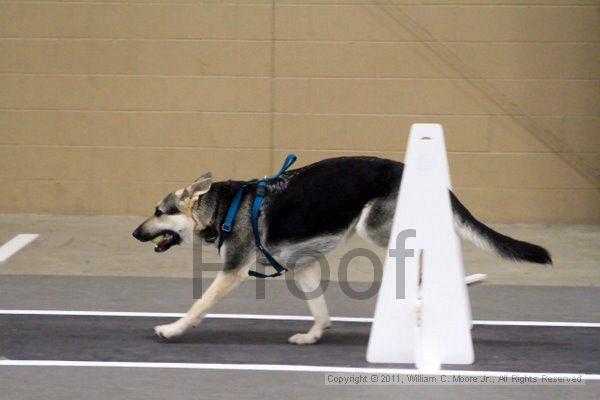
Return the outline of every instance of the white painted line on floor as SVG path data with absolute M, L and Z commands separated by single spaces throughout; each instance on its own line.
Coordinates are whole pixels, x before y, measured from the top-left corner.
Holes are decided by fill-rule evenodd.
M 184 316 L 184 313 L 137 312 L 90 311 L 52 310 L 4 310 L 0 309 L 0 315 L 42 315 L 65 316 L 89 316 L 112 317 L 136 317 L 165 318 L 178 318 Z M 514 321 L 492 320 L 474 320 L 473 324 L 478 325 L 511 326 L 561 327 L 586 328 L 600 328 L 600 323 L 586 322 L 532 321 Z M 248 314 L 231 314 L 207 314 L 205 318 L 226 319 L 269 320 L 302 321 L 312 321 L 314 317 L 308 316 L 280 315 Z M 361 317 L 331 317 L 331 321 L 339 322 L 371 323 L 373 318 Z
M 171 313 L 149 312 L 123 312 L 101 311 L 81 311 L 59 310 L 0 310 L 0 315 L 4 314 L 11 315 L 42 315 L 65 316 L 90 316 L 113 317 L 161 317 L 176 318 L 186 315 L 183 313 Z
M 125 368 L 185 369 L 218 370 L 262 371 L 305 372 L 357 373 L 386 374 L 395 374 L 410 375 L 418 373 L 433 376 L 447 375 L 454 376 L 486 376 L 495 377 L 504 376 L 533 377 L 541 379 L 542 377 L 551 378 L 581 378 L 585 380 L 600 380 L 600 374 L 554 373 L 532 372 L 484 371 L 450 370 L 428 371 L 420 371 L 416 369 L 382 368 L 369 368 L 299 365 L 257 364 L 222 364 L 200 363 L 172 363 L 150 362 L 114 362 L 80 361 L 36 360 L 0 360 L 0 366 L 39 366 L 62 367 L 102 367 Z
M 4 262 L 13 255 L 26 246 L 34 240 L 40 235 L 36 234 L 19 234 L 1 246 L 0 247 L 0 262 Z

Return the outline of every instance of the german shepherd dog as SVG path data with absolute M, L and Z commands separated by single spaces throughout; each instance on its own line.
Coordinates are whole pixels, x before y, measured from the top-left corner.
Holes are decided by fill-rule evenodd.
M 258 222 L 259 231 L 265 248 L 278 256 L 278 260 L 286 268 L 294 267 L 294 278 L 300 290 L 311 293 L 308 304 L 315 323 L 308 332 L 295 334 L 288 341 L 297 344 L 311 344 L 317 342 L 331 323 L 323 295 L 313 296 L 320 285 L 320 271 L 315 259 L 330 252 L 355 232 L 364 239 L 381 247 L 387 247 L 403 169 L 403 163 L 374 157 L 342 157 L 323 160 L 288 172 L 268 183 Z M 156 252 L 163 252 L 178 244 L 191 243 L 195 236 L 209 243 L 216 243 L 231 200 L 244 181 L 212 182 L 211 174 L 207 173 L 185 188 L 169 194 L 156 205 L 155 212 L 133 232 L 133 236 L 143 242 L 153 240 Z M 254 263 L 269 265 L 256 247 L 251 224 L 251 205 L 257 188 L 251 186 L 245 190 L 232 231 L 221 249 L 223 267 L 210 286 L 182 318 L 172 323 L 154 327 L 155 333 L 163 338 L 177 337 L 198 324 L 212 307 L 248 277 L 248 271 Z M 552 261 L 548 251 L 539 246 L 510 238 L 495 231 L 477 220 L 459 201 L 454 194 L 450 192 L 456 230 L 461 237 L 506 259 L 550 265 Z

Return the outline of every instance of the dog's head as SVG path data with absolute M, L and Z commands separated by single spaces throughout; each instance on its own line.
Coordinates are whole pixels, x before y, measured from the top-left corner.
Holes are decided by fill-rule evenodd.
M 152 241 L 155 245 L 155 252 L 164 252 L 174 245 L 192 242 L 194 231 L 202 229 L 201 223 L 194 213 L 202 196 L 209 191 L 212 181 L 212 176 L 210 172 L 197 179 L 197 180 L 189 186 L 167 195 L 156 205 L 154 215 L 150 217 L 135 229 L 133 236 L 137 239 L 143 242 Z

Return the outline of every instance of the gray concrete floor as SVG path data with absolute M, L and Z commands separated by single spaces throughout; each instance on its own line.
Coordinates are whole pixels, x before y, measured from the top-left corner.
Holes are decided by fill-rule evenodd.
M 9 309 L 110 311 L 135 312 L 185 312 L 194 300 L 194 281 L 186 278 L 128 277 L 104 277 L 49 275 L 2 275 L 0 279 L 0 308 Z M 576 322 L 600 322 L 600 288 L 581 287 L 497 285 L 471 285 L 469 289 L 473 319 L 489 320 L 571 321 Z M 248 280 L 219 303 L 212 312 L 219 313 L 268 314 L 285 315 L 309 315 L 306 301 L 293 295 L 282 280 Z M 343 293 L 338 282 L 329 282 L 324 293 L 331 315 L 346 317 L 373 317 L 377 293 L 367 299 L 354 299 Z M 360 293 L 369 290 L 370 283 L 355 282 L 352 287 Z M 212 279 L 203 279 L 199 289 L 207 288 Z
M 298 346 L 287 343 L 287 338 L 296 333 L 307 331 L 313 322 L 307 321 L 206 318 L 198 327 L 177 338 L 164 340 L 157 337 L 150 327 L 171 322 L 174 318 L 160 317 L 60 316 L 56 315 L 0 315 L 0 324 L 3 328 L 3 339 L 0 343 L 0 356 L 9 360 L 32 360 L 181 363 L 218 364 L 224 365 L 245 364 L 369 368 L 397 368 L 414 370 L 413 364 L 369 364 L 365 358 L 371 325 L 367 323 L 335 321 L 331 329 L 326 332 L 316 346 Z M 597 327 L 546 327 L 483 325 L 475 324 L 471 332 L 475 354 L 475 363 L 468 365 L 443 365 L 443 371 L 457 370 L 509 372 L 600 374 L 600 336 Z
M 101 361 L 172 361 L 288 364 L 365 366 L 364 357 L 368 324 L 355 324 L 352 331 L 345 323 L 335 323 L 321 344 L 301 348 L 285 343 L 285 338 L 299 330 L 308 329 L 309 322 L 278 323 L 266 321 L 222 320 L 209 319 L 187 335 L 182 342 L 166 343 L 152 335 L 152 325 L 167 322 L 170 318 L 129 318 L 0 316 L 4 339 L 0 345 L 0 355 L 12 359 L 75 359 Z M 463 399 L 467 397 L 486 399 L 596 399 L 600 390 L 600 382 L 590 381 L 581 386 L 357 386 L 331 387 L 324 384 L 325 373 L 193 370 L 81 367 L 4 367 L 0 368 L 0 398 L 5 399 L 152 399 L 156 398 L 199 399 L 311 398 L 356 399 Z M 184 278 L 73 276 L 58 275 L 5 275 L 0 277 L 0 302 L 2 308 L 127 311 L 183 312 L 192 300 L 192 280 Z M 600 372 L 596 354 L 597 329 L 545 328 L 507 328 L 476 325 L 473 332 L 477 359 L 476 364 L 458 369 L 511 370 L 525 372 Z M 600 289 L 576 287 L 499 285 L 477 285 L 469 288 L 474 319 L 501 319 L 600 322 Z M 256 285 L 250 280 L 213 311 L 224 313 L 239 313 L 307 315 L 306 302 L 289 295 L 283 281 L 267 281 L 265 290 L 266 300 L 256 300 Z M 332 314 L 346 316 L 372 316 L 375 297 L 364 301 L 353 301 L 342 295 L 338 283 L 331 282 L 326 295 Z M 369 283 L 356 283 L 357 290 L 363 290 Z M 583 347 L 585 356 L 577 355 Z
M 191 247 L 176 247 L 163 254 L 154 254 L 152 245 L 139 243 L 131 237 L 131 232 L 143 219 L 139 217 L 7 215 L 0 213 L 0 244 L 19 233 L 40 233 L 40 238 L 0 266 L 0 274 L 40 274 L 106 276 L 191 277 L 193 273 L 193 252 Z M 579 286 L 598 287 L 600 283 L 600 225 L 575 226 L 559 225 L 494 225 L 495 229 L 505 234 L 542 245 L 551 251 L 555 261 L 553 267 L 513 263 L 483 252 L 468 244 L 462 246 L 466 273 L 485 273 L 489 275 L 486 284 Z M 361 247 L 374 251 L 383 263 L 385 259 L 385 250 L 374 247 L 355 236 L 327 257 L 331 270 L 330 279 L 337 280 L 337 267 L 341 258 L 348 250 Z M 356 258 L 350 264 L 348 280 L 360 282 L 372 281 L 374 276 L 371 264 L 364 258 Z M 215 247 L 205 247 L 202 252 L 205 262 L 219 262 Z

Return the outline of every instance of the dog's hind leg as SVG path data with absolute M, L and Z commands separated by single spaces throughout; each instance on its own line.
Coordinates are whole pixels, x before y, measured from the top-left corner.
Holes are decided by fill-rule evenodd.
M 390 234 L 394 216 L 396 204 L 396 199 L 395 195 L 387 196 L 389 197 L 377 199 L 367 204 L 362 211 L 358 222 L 355 229 L 358 235 L 362 238 L 380 247 L 385 248 L 388 244 Z
M 157 335 L 164 338 L 172 338 L 180 335 L 189 329 L 199 324 L 206 313 L 223 298 L 247 278 L 247 274 L 248 268 L 231 271 L 220 271 L 212 283 L 202 296 L 194 303 L 185 316 L 170 324 L 157 326 L 153 329 Z
M 314 263 L 309 265 L 303 266 L 293 271 L 295 280 L 299 287 L 304 293 L 310 310 L 315 320 L 313 325 L 307 333 L 299 333 L 292 336 L 287 340 L 294 344 L 315 344 L 321 337 L 324 330 L 330 328 L 331 324 L 324 296 L 320 285 L 321 281 L 321 277 L 320 268 L 318 263 Z

